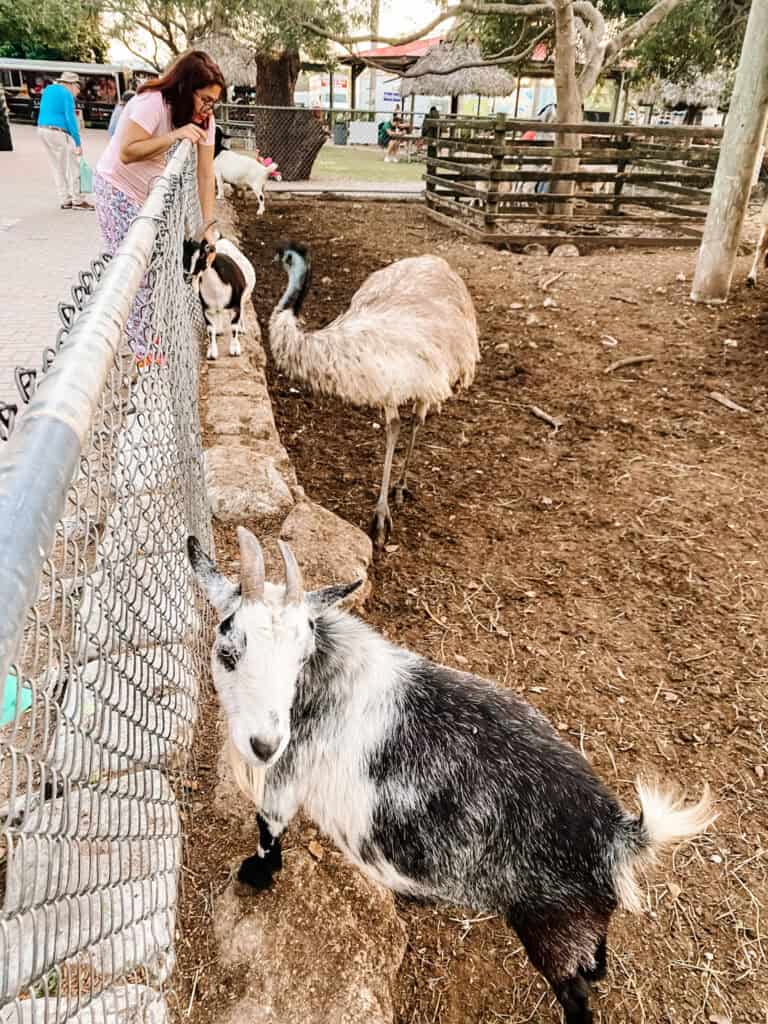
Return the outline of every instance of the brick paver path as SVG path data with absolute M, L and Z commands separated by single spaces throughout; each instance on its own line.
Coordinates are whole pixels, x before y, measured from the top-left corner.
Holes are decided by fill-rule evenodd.
M 20 402 L 12 377 L 16 365 L 40 369 L 42 348 L 53 343 L 60 324 L 57 309 L 58 302 L 70 299 L 70 285 L 102 248 L 94 212 L 60 210 L 50 167 L 34 126 L 13 124 L 14 151 L 0 155 L 0 400 Z M 109 139 L 105 131 L 87 130 L 83 139 L 86 159 L 94 166 Z

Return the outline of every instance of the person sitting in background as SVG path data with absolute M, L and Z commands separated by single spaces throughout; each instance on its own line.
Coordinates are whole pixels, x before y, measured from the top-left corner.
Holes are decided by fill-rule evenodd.
M 41 98 L 38 119 L 38 134 L 48 154 L 60 200 L 61 209 L 94 210 L 93 206 L 81 197 L 79 190 L 79 158 L 82 154 L 80 129 L 76 112 L 75 99 L 80 90 L 80 81 L 77 73 L 65 71 L 57 82 L 46 87 Z
M 433 124 L 428 124 L 428 120 L 437 120 L 439 117 L 439 110 L 433 105 L 429 110 L 422 126 L 421 135 L 425 140 L 438 138 L 438 126 Z
M 399 162 L 398 154 L 400 143 L 404 129 L 404 124 L 400 112 L 395 112 L 392 119 L 388 134 L 389 141 L 385 157 L 383 162 Z
M 126 105 L 136 94 L 134 90 L 126 90 L 123 94 L 121 99 L 115 106 L 111 115 L 108 127 L 108 133 L 111 138 L 114 134 L 116 129 L 121 115 Z

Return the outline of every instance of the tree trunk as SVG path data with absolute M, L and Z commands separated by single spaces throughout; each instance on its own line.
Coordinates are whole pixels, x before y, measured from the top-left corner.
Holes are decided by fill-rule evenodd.
M 9 152 L 13 150 L 10 122 L 10 115 L 2 85 L 0 85 L 0 152 Z
M 300 67 L 299 53 L 295 50 L 286 50 L 277 55 L 257 53 L 256 103 L 259 108 L 254 113 L 254 132 L 256 145 L 264 157 L 270 157 L 277 163 L 283 179 L 291 181 L 309 179 L 314 162 L 328 135 L 322 118 L 317 118 L 310 110 L 294 108 L 294 90 Z
M 581 91 L 576 69 L 576 33 L 572 0 L 556 0 L 555 13 L 555 82 L 557 105 L 557 121 L 561 123 L 579 123 L 583 119 Z M 563 157 L 553 160 L 553 171 L 560 173 L 573 173 L 579 170 L 579 161 L 577 157 Z M 580 149 L 581 135 L 558 134 L 555 141 L 556 145 L 573 149 Z M 573 181 L 554 182 L 552 191 L 556 194 L 573 195 L 575 185 Z M 558 204 L 554 212 L 573 215 L 573 202 Z
M 692 289 L 692 300 L 705 302 L 725 302 L 731 285 L 737 253 L 757 159 L 765 135 L 768 107 L 768 3 L 752 3 L 743 47 L 721 145 L 719 160 Z
M 259 105 L 292 107 L 294 103 L 294 91 L 300 68 L 300 60 L 298 50 L 285 50 L 276 55 L 265 53 L 256 53 L 257 76 L 256 87 L 256 102 Z
M 376 37 L 379 33 L 380 21 L 380 0 L 371 0 L 370 5 L 370 28 L 372 36 Z M 376 93 L 377 73 L 374 68 L 369 68 L 369 93 L 368 102 L 370 110 L 375 111 L 376 107 Z M 376 50 L 377 44 L 373 43 L 370 45 Z

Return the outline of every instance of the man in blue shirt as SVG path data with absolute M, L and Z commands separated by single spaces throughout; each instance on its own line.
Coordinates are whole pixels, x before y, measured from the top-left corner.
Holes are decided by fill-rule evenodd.
M 79 76 L 73 72 L 64 72 L 58 82 L 49 85 L 42 93 L 38 121 L 38 133 L 46 149 L 51 165 L 62 209 L 94 210 L 93 206 L 79 194 L 79 158 L 82 153 L 81 142 L 74 101 L 80 90 Z

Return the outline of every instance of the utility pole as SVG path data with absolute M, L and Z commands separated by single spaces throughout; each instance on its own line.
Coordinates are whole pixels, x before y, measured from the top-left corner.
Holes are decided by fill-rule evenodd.
M 768 3 L 764 0 L 753 0 L 721 146 L 720 155 L 691 294 L 693 301 L 723 303 L 728 297 L 757 160 L 765 134 L 768 115 Z

